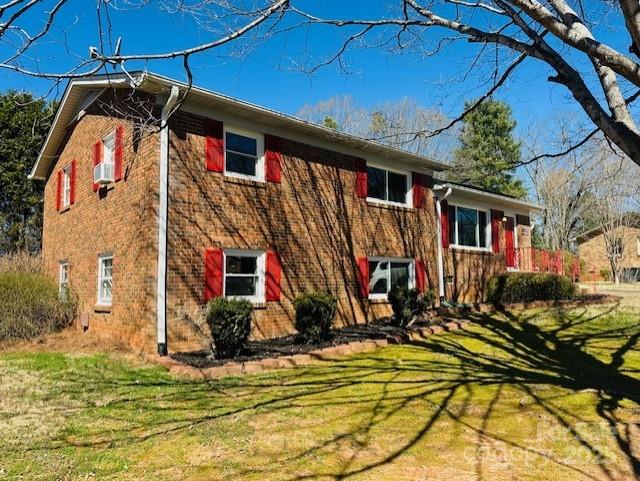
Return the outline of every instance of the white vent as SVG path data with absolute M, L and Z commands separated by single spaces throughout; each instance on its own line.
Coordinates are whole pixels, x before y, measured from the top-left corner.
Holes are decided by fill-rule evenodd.
M 94 167 L 94 182 L 98 184 L 104 185 L 108 184 L 114 180 L 114 164 L 110 163 L 100 163 Z

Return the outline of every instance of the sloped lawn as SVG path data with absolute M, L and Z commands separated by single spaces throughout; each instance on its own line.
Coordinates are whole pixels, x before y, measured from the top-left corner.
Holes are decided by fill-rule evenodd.
M 309 368 L 207 383 L 173 379 L 158 368 L 150 368 L 105 355 L 72 355 L 37 353 L 0 353 L 0 479 L 71 480 L 424 480 L 511 479 L 552 480 L 629 479 L 640 478 L 640 328 L 638 311 L 617 312 L 612 306 L 566 312 L 525 312 L 516 317 L 481 317 L 473 329 L 435 336 L 410 346 L 389 347 L 373 353 Z

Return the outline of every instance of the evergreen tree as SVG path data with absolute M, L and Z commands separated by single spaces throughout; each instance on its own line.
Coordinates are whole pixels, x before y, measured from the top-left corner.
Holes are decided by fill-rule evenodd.
M 35 161 L 43 143 L 53 117 L 54 105 L 40 99 L 36 99 L 30 94 L 10 91 L 0 96 L 0 254 L 23 249 L 34 251 L 39 250 L 41 238 L 43 183 L 27 179 L 27 176 Z
M 510 107 L 504 102 L 492 99 L 488 99 L 467 115 L 463 121 L 463 126 L 459 139 L 461 146 L 455 150 L 453 163 L 447 175 L 448 179 L 465 183 L 494 192 L 521 198 L 527 196 L 527 191 L 521 180 L 515 177 L 515 169 L 520 159 L 520 142 L 515 139 L 513 133 L 516 123 L 513 119 Z M 470 108 L 471 102 L 466 102 L 466 108 Z
M 338 123 L 334 118 L 330 116 L 326 116 L 323 121 L 323 126 L 330 129 L 336 130 L 340 130 L 340 127 Z

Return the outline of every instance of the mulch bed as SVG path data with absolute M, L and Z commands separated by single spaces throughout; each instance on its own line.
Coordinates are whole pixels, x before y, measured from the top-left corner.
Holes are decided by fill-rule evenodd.
M 307 353 L 320 349 L 361 341 L 384 339 L 406 335 L 407 329 L 393 326 L 389 323 L 389 319 L 381 319 L 367 324 L 353 325 L 334 330 L 331 338 L 321 343 L 312 344 L 304 343 L 298 335 L 293 335 L 249 342 L 246 351 L 242 356 L 232 359 L 217 359 L 211 350 L 203 350 L 171 354 L 172 359 L 184 364 L 201 369 L 223 365 L 231 361 L 240 363 L 245 362 Z M 424 319 L 412 323 L 412 328 L 431 325 L 438 323 L 433 320 Z

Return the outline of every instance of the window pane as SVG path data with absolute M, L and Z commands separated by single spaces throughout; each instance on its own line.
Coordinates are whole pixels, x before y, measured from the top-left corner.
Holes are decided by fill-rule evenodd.
M 391 172 L 388 172 L 389 196 L 388 200 L 393 202 L 406 203 L 407 179 L 405 175 Z
M 486 240 L 487 218 L 486 212 L 482 211 L 478 211 L 479 217 L 479 247 L 487 247 Z
M 253 276 L 249 277 L 241 277 L 227 276 L 225 282 L 225 296 L 254 296 L 256 293 L 257 278 Z
M 400 286 L 400 287 L 409 288 L 409 270 L 410 264 L 406 262 L 398 263 L 393 262 L 391 265 L 391 287 Z
M 369 290 L 370 294 L 386 294 L 388 291 L 388 275 L 389 263 L 385 261 L 369 261 Z
M 226 274 L 242 274 L 253 275 L 257 274 L 257 257 L 237 256 L 226 256 Z
M 247 156 L 246 155 L 227 152 L 226 155 L 226 169 L 227 171 L 241 174 L 245 175 L 254 176 L 256 175 L 256 158 Z
M 477 246 L 476 240 L 477 212 L 475 209 L 471 209 L 459 207 L 457 208 L 458 216 L 458 244 L 465 246 Z
M 228 132 L 226 134 L 226 150 L 229 151 L 230 150 L 234 152 L 247 154 L 251 156 L 257 156 L 257 140 L 254 138 L 246 137 L 234 133 Z
M 377 198 L 377 199 L 386 200 L 386 171 L 377 168 L 371 167 L 367 167 L 368 197 Z

